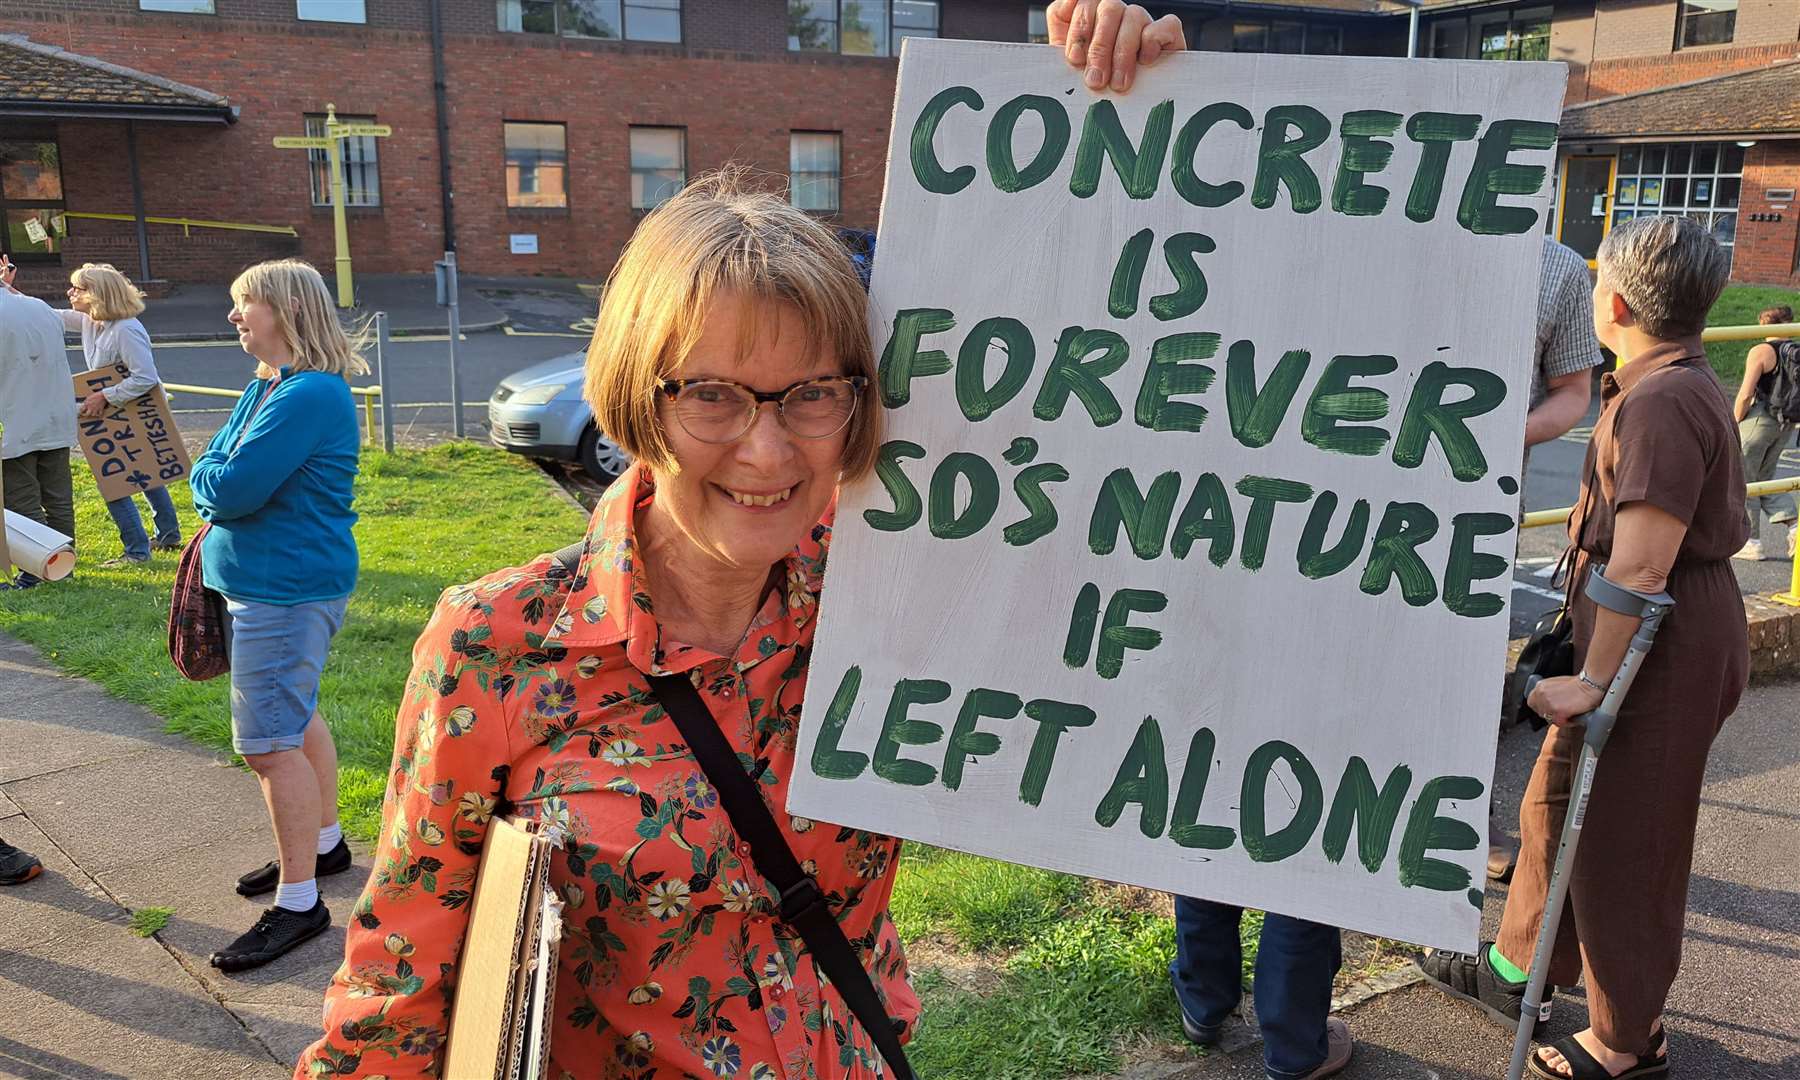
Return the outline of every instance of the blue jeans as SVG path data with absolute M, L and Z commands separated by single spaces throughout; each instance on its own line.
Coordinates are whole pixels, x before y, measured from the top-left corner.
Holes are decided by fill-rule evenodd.
M 1265 1067 L 1269 1077 L 1284 1080 L 1305 1077 L 1323 1063 L 1327 1055 L 1326 1021 L 1329 1014 L 1333 980 L 1341 965 L 1341 937 L 1339 929 L 1269 912 L 1262 928 L 1253 984 L 1256 1012 L 1264 1042 Z M 1240 927 L 1242 908 L 1179 896 L 1175 901 L 1177 952 L 1171 972 L 1178 1001 L 1190 1022 L 1204 1028 L 1219 1028 L 1242 997 Z
M 139 560 L 148 559 L 150 555 L 150 540 L 145 531 L 139 511 L 132 496 L 126 496 L 106 504 L 119 530 L 126 558 Z M 142 493 L 151 506 L 157 541 L 178 545 L 181 539 L 180 524 L 175 506 L 167 487 L 148 489 Z

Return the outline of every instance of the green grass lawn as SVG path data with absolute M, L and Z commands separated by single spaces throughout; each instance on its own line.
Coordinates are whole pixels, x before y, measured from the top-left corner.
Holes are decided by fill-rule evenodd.
M 1777 287 L 1734 284 L 1727 287 L 1708 315 L 1708 326 L 1731 326 L 1754 325 L 1761 310 L 1780 304 L 1786 304 L 1800 311 L 1800 293 Z M 1729 391 L 1734 394 L 1741 383 L 1745 358 L 1754 341 L 1708 343 L 1706 347 L 1709 361 Z
M 467 443 L 390 455 L 364 449 L 356 499 L 362 573 L 342 632 L 334 642 L 322 680 L 321 711 L 329 720 L 339 752 L 343 825 L 354 835 L 367 840 L 378 832 L 380 806 L 392 753 L 395 714 L 409 673 L 411 647 L 443 589 L 562 546 L 580 536 L 586 517 L 556 491 L 539 470 L 521 459 Z M 119 553 L 117 532 L 93 485 L 92 475 L 77 455 L 76 492 L 81 561 L 75 581 L 2 595 L 0 628 L 36 646 L 65 670 L 93 679 L 118 697 L 138 703 L 167 718 L 171 729 L 224 753 L 230 750 L 227 678 L 191 684 L 174 672 L 166 652 L 166 622 L 175 555 L 158 555 L 149 566 L 107 569 L 97 563 Z M 197 524 L 185 485 L 175 493 L 188 536 Z

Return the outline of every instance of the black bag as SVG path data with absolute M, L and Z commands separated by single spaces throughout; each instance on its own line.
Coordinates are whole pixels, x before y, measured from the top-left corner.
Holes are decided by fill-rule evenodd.
M 1512 672 L 1507 678 L 1502 710 L 1502 725 L 1528 721 L 1536 731 L 1548 727 L 1548 720 L 1536 713 L 1526 702 L 1533 679 L 1573 676 L 1575 672 L 1571 611 L 1576 573 L 1597 484 L 1597 456 L 1596 452 L 1586 487 L 1579 533 L 1559 559 L 1551 580 L 1564 588 L 1563 604 L 1539 619 L 1522 649 Z
M 1774 344 L 1776 362 L 1768 405 L 1770 413 L 1778 422 L 1786 424 L 1800 424 L 1800 341 L 1788 340 Z
M 714 789 L 739 839 L 750 845 L 752 864 L 780 893 L 779 919 L 798 932 L 815 960 L 870 1037 L 897 1080 L 916 1080 L 898 1039 L 903 1025 L 886 1013 L 877 990 L 833 914 L 816 880 L 803 870 L 739 758 L 719 730 L 717 722 L 686 675 L 648 675 L 651 691 L 675 724 Z M 555 560 L 567 573 L 574 574 L 585 544 L 578 543 L 555 553 Z

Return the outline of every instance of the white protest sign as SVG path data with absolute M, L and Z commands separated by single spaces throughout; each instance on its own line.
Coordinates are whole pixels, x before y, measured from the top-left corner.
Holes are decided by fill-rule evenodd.
M 1478 925 L 1539 268 L 1562 65 L 1184 53 L 1144 72 L 1131 95 L 1092 95 L 1052 48 L 909 39 L 903 56 L 871 301 L 888 423 L 876 478 L 842 491 L 789 811 L 1019 862 L 1281 912 L 1427 944 L 1472 949 Z

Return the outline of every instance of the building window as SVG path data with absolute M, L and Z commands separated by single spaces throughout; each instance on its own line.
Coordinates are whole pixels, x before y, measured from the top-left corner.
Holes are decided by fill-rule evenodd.
M 40 135 L 0 138 L 0 224 L 0 252 L 16 262 L 57 262 L 68 232 L 63 188 L 61 179 L 59 146 L 52 132 L 46 131 Z
M 1504 10 L 1468 17 L 1438 19 L 1428 23 L 1429 55 L 1435 58 L 1509 60 L 1548 60 L 1550 53 L 1550 39 L 1552 27 L 1552 8 L 1541 5 Z
M 1274 20 L 1270 21 L 1238 21 L 1233 24 L 1233 51 L 1243 53 L 1323 54 L 1337 55 L 1342 53 L 1342 32 L 1340 27 L 1311 25 L 1299 21 Z
M 322 21 L 363 24 L 366 20 L 365 0 L 296 0 L 296 13 L 299 20 Z
M 566 124 L 557 123 L 504 122 L 506 199 L 508 208 L 554 209 L 567 207 L 567 169 Z
M 340 140 L 340 147 L 346 207 L 375 207 L 381 205 L 378 157 L 378 138 L 366 136 L 356 136 Z M 312 206 L 329 206 L 331 202 L 331 182 L 328 151 L 323 149 L 308 149 L 309 180 Z M 326 133 L 326 117 L 317 113 L 305 116 L 305 134 L 309 137 L 324 137 Z M 339 124 L 376 122 L 373 116 L 338 115 Z
M 788 0 L 788 50 L 838 52 L 845 55 L 898 56 L 902 42 L 907 37 L 938 37 L 940 8 L 938 0 Z
M 1478 17 L 1475 22 L 1475 42 L 1480 60 L 1548 60 L 1552 13 L 1548 7 L 1509 12 L 1492 18 Z
M 1729 43 L 1734 39 L 1736 16 L 1740 0 L 1681 0 L 1677 31 L 1677 48 Z
M 605 39 L 674 43 L 681 42 L 681 0 L 495 0 L 500 31 Z
M 840 211 L 841 159 L 841 135 L 837 133 L 793 132 L 790 137 L 790 200 L 795 207 L 805 210 L 829 213 Z
M 139 0 L 139 9 L 145 11 L 202 14 L 215 14 L 214 0 Z
M 1729 250 L 1734 246 L 1742 181 L 1744 149 L 1731 143 L 1676 143 L 1627 146 L 1619 148 L 1611 224 L 1616 225 L 1636 217 L 1665 215 L 1689 217 L 1708 229 L 1714 238 Z
M 1028 10 L 1027 41 L 1031 43 L 1049 43 L 1047 16 L 1047 7 L 1043 5 L 1033 5 Z
M 685 128 L 631 127 L 630 132 L 630 183 L 632 208 L 642 210 L 654 209 L 680 191 L 686 180 L 685 157 Z

